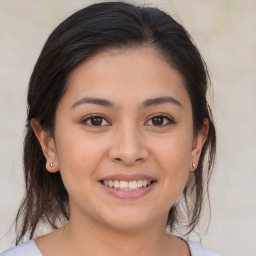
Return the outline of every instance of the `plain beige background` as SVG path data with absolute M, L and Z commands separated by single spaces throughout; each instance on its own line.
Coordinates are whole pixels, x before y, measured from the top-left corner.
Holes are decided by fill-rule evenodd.
M 256 134 L 256 0 L 250 0 L 150 0 L 132 2 L 151 4 L 168 12 L 187 28 L 194 39 L 208 65 L 214 88 L 214 100 L 211 100 L 214 110 L 218 132 L 218 149 L 217 162 L 211 186 L 211 198 L 212 214 L 211 223 L 207 233 L 201 232 L 202 243 L 226 255 L 239 256 L 256 256 Z M 8 248 L 14 238 L 13 230 L 6 234 L 13 221 L 24 190 L 22 167 L 22 144 L 26 112 L 26 93 L 28 81 L 34 65 L 44 43 L 50 32 L 65 18 L 77 10 L 96 1 L 74 0 L 0 0 L 0 251 Z

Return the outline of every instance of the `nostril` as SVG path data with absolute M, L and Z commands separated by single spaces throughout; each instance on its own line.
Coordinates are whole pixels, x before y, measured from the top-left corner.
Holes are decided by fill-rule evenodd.
M 117 162 L 122 162 L 126 165 L 133 165 L 139 162 L 142 162 L 143 160 L 143 158 L 131 159 L 126 159 L 118 158 L 113 159 Z

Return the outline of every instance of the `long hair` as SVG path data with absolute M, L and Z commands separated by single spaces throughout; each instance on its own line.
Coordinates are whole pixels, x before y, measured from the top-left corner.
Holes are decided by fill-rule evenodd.
M 87 7 L 76 12 L 61 23 L 51 34 L 45 44 L 34 68 L 29 84 L 27 103 L 28 112 L 24 145 L 24 167 L 26 190 L 24 198 L 17 214 L 16 221 L 17 235 L 16 244 L 21 243 L 27 234 L 32 239 L 40 224 L 48 224 L 53 229 L 57 228 L 57 223 L 64 223 L 69 220 L 69 209 L 68 194 L 63 184 L 60 173 L 49 173 L 45 166 L 46 161 L 39 143 L 30 124 L 31 118 L 38 118 L 43 129 L 53 132 L 56 109 L 59 101 L 67 89 L 69 75 L 78 65 L 89 57 L 108 48 L 136 47 L 145 45 L 149 45 L 159 51 L 181 74 L 192 105 L 194 134 L 199 133 L 205 118 L 209 120 L 209 131 L 207 139 L 203 147 L 197 170 L 191 175 L 183 192 L 183 198 L 185 203 L 187 222 L 187 233 L 191 232 L 198 223 L 204 199 L 208 194 L 208 186 L 214 161 L 216 148 L 216 139 L 215 128 L 210 108 L 206 99 L 206 94 L 210 83 L 206 65 L 187 31 L 169 15 L 159 9 L 146 7 L 135 6 L 131 4 L 119 2 L 104 2 Z M 172 232 L 177 229 L 185 211 L 180 209 L 180 205 L 178 201 L 170 208 L 167 226 Z

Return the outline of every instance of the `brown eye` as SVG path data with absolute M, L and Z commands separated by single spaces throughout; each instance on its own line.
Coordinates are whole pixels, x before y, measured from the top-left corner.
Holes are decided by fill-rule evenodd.
M 101 116 L 91 116 L 82 121 L 82 123 L 87 125 L 90 126 L 95 126 L 97 127 L 109 125 L 109 124 L 106 120 L 106 119 Z
M 160 126 L 165 126 L 171 124 L 175 123 L 174 122 L 172 119 L 166 116 L 160 115 L 152 117 L 148 122 L 150 123 L 147 125 Z
M 95 118 L 91 118 L 91 124 L 95 126 L 98 126 L 102 124 L 102 118 L 94 117 Z
M 152 123 L 155 125 L 162 125 L 164 120 L 163 119 L 165 118 L 161 117 L 155 117 L 153 118 L 152 119 Z

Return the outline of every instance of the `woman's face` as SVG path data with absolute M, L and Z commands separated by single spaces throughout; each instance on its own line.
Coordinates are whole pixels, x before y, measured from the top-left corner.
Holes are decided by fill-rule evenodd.
M 191 103 L 180 73 L 164 60 L 157 51 L 149 47 L 143 47 L 135 49 L 113 49 L 101 52 L 87 60 L 74 70 L 70 77 L 67 91 L 60 101 L 56 111 L 55 134 L 53 146 L 47 160 L 54 163 L 53 169 L 48 166 L 49 171 L 60 170 L 63 181 L 69 195 L 71 218 L 84 218 L 104 225 L 121 228 L 138 228 L 158 222 L 166 222 L 170 207 L 174 204 L 185 187 L 190 171 L 194 171 L 191 162 L 197 163 L 205 137 L 201 134 L 194 138 L 193 132 Z

